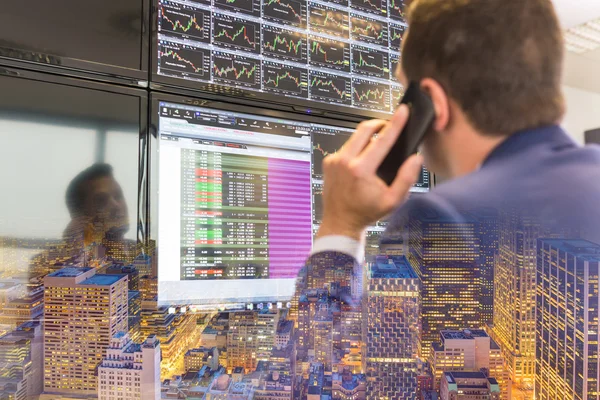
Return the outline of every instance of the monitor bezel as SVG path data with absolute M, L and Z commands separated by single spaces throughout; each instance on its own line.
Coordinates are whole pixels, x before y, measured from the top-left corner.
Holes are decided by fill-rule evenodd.
M 151 30 L 150 73 L 150 90 L 163 90 L 184 95 L 211 98 L 244 105 L 255 105 L 259 102 L 262 107 L 284 112 L 316 116 L 343 121 L 356 122 L 377 118 L 388 120 L 392 114 L 330 104 L 290 97 L 226 86 L 213 83 L 192 81 L 157 74 L 158 66 L 158 4 L 159 0 L 152 0 Z
M 0 46 L 0 65 L 43 72 L 54 73 L 75 77 L 84 78 L 121 84 L 147 87 L 149 67 L 150 43 L 149 33 L 151 9 L 150 0 L 138 0 L 141 6 L 141 34 L 139 38 L 141 49 L 139 69 L 107 64 L 70 57 L 31 51 L 23 49 L 8 48 Z M 12 52 L 18 54 L 21 58 L 5 56 L 2 52 Z M 43 62 L 27 60 L 32 57 L 47 62 Z

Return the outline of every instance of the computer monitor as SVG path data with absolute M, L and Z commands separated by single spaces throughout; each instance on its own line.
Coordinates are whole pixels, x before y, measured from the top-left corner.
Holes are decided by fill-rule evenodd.
M 403 0 L 192 0 L 156 0 L 157 4 L 153 59 L 153 81 L 187 88 L 261 101 L 290 110 L 316 113 L 323 110 L 335 112 L 338 116 L 367 117 L 378 115 L 389 115 L 395 108 L 404 90 L 393 74 L 399 62 L 402 36 L 406 28 Z M 221 90 L 222 86 L 237 90 Z
M 59 2 L 40 0 L 2 2 L 2 10 L 0 14 L 0 64 L 55 72 L 69 68 L 69 74 L 87 76 L 91 73 L 96 74 L 95 78 L 110 81 L 120 77 L 148 80 L 148 70 L 150 1 L 144 0 L 123 0 L 108 2 L 91 2 L 76 0 L 63 0 Z
M 335 126 L 320 122 L 300 121 L 288 115 L 284 118 L 260 110 L 221 104 L 224 109 L 192 105 L 163 98 L 154 100 L 157 124 L 158 226 L 158 280 L 159 304 L 221 305 L 266 302 L 286 302 L 293 296 L 295 279 L 311 248 L 314 230 L 320 222 L 319 188 L 322 184 L 321 162 L 323 157 L 338 150 L 353 131 L 353 126 Z

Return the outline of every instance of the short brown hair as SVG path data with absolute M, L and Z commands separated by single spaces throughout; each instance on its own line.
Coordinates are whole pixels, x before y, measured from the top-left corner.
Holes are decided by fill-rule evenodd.
M 557 123 L 564 113 L 564 101 L 561 89 L 562 63 L 564 55 L 562 33 L 551 0 L 414 0 L 408 11 L 409 30 L 403 44 L 402 66 L 408 81 L 418 81 L 428 77 L 434 79 L 442 85 L 448 94 L 463 110 L 476 129 L 483 133 L 508 135 L 518 131 Z

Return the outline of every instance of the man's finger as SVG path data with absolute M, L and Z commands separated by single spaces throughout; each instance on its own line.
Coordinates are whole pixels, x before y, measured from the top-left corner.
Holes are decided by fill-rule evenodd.
M 350 158 L 354 158 L 359 155 L 370 142 L 374 134 L 379 132 L 388 122 L 384 120 L 370 120 L 360 124 L 354 133 L 344 145 L 341 152 L 343 156 Z
M 418 179 L 423 165 L 423 156 L 416 154 L 414 154 L 406 160 L 400 168 L 390 188 L 393 195 L 394 200 L 398 202 L 402 201 Z
M 361 163 L 365 171 L 374 172 L 379 167 L 397 140 L 408 119 L 409 111 L 407 106 L 401 105 L 392 118 L 378 136 L 377 140 L 371 142 L 361 154 Z

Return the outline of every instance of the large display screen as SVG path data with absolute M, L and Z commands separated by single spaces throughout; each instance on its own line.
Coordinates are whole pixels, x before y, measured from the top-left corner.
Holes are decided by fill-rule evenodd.
M 158 21 L 157 74 L 187 80 L 186 86 L 193 86 L 193 82 L 208 82 L 276 95 L 325 104 L 382 113 L 391 113 L 404 92 L 394 75 L 400 56 L 400 46 L 405 27 L 403 0 L 339 0 L 333 1 L 303 0 L 159 0 Z
M 322 161 L 324 157 L 337 151 L 352 133 L 352 129 L 245 113 L 197 107 L 160 101 L 158 132 L 158 250 L 159 302 L 165 304 L 223 304 L 288 300 L 293 295 L 296 276 L 311 248 L 313 233 L 321 221 Z M 426 191 L 429 186 L 429 174 L 425 171 L 422 178 L 413 191 Z M 373 230 L 384 229 L 380 225 Z
M 62 0 L 58 2 L 39 0 L 29 1 L 3 1 L 0 16 L 0 64 L 3 58 L 29 62 L 34 62 L 64 68 L 70 68 L 147 79 L 148 49 L 148 41 L 146 37 L 149 16 L 148 7 L 143 0 L 121 0 L 108 3 L 73 0 Z

